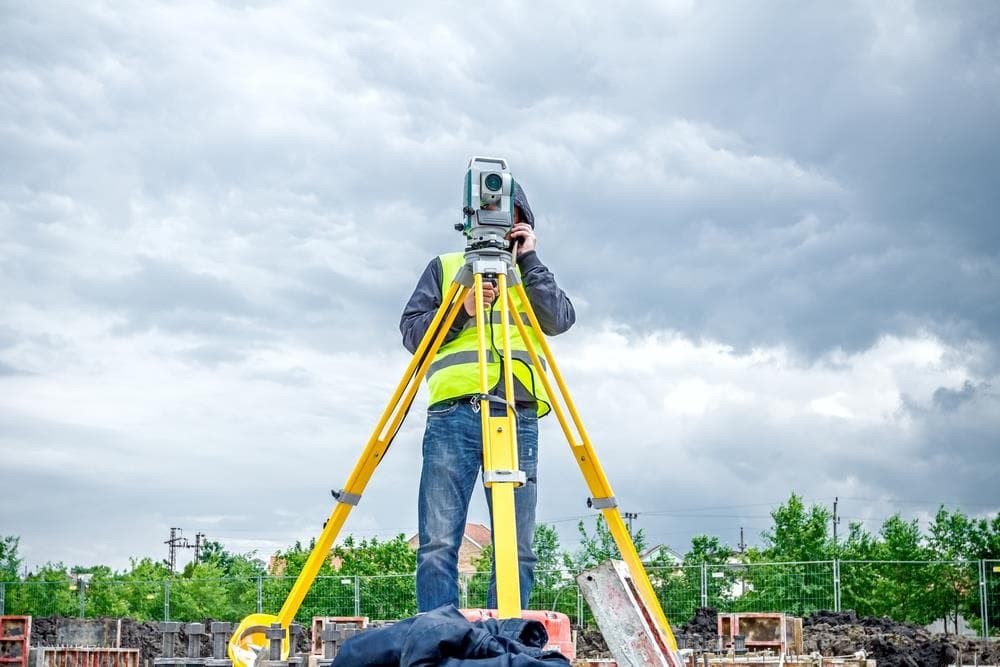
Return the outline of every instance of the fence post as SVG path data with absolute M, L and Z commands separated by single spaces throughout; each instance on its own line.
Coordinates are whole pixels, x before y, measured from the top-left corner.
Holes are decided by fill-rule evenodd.
M 834 559 L 833 564 L 834 604 L 834 612 L 841 612 L 841 584 L 840 561 L 839 559 Z
M 6 582 L 0 582 L 0 615 L 5 615 L 5 602 Z
M 583 599 L 581 591 L 579 586 L 577 585 L 576 590 L 577 623 L 578 627 L 583 627 L 584 620 L 583 613 Z
M 702 563 L 701 568 L 701 607 L 708 607 L 708 597 L 707 584 L 708 580 L 707 571 L 707 563 Z
M 164 580 L 164 622 L 168 622 L 170 613 L 169 609 L 170 587 L 170 580 Z
M 360 616 L 360 576 L 356 575 L 354 577 L 354 616 Z
M 986 578 L 987 574 L 986 564 L 984 559 L 980 559 L 979 564 L 979 572 L 980 608 L 982 623 L 982 634 L 984 639 L 989 640 L 988 591 Z
M 257 605 L 256 613 L 262 613 L 263 607 L 263 597 L 262 584 L 263 576 L 259 574 L 256 579 Z

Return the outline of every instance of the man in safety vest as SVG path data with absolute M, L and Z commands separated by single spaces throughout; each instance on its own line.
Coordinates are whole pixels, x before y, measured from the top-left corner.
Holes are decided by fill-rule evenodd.
M 423 443 L 423 457 L 418 504 L 419 540 L 416 581 L 418 611 L 427 611 L 448 603 L 458 606 L 458 553 L 462 542 L 471 495 L 482 467 L 482 434 L 479 396 L 480 384 L 474 291 L 470 291 L 427 373 L 430 397 Z M 526 476 L 526 483 L 515 489 L 515 518 L 518 549 L 521 607 L 526 609 L 533 584 L 536 559 L 531 546 L 535 525 L 537 466 L 537 419 L 551 410 L 538 374 L 545 370 L 534 368 L 525 343 L 512 325 L 511 331 L 519 468 Z M 575 308 L 536 253 L 535 219 L 521 185 L 515 182 L 513 193 L 515 212 L 510 239 L 518 242 L 516 264 L 528 298 L 545 335 L 552 336 L 568 330 L 575 321 Z M 419 345 L 456 274 L 465 262 L 463 252 L 455 252 L 431 259 L 404 309 L 400 323 L 404 346 L 412 353 Z M 503 348 L 498 306 L 490 312 L 497 295 L 495 286 L 485 281 L 483 291 L 488 346 L 492 347 L 488 373 L 492 395 L 504 397 L 501 363 Z M 496 586 L 494 565 L 486 604 L 496 609 Z M 528 323 L 515 293 L 511 292 L 512 308 Z M 492 414 L 505 414 L 505 405 L 491 401 Z M 492 517 L 491 493 L 485 493 Z M 544 366 L 539 345 L 534 346 Z

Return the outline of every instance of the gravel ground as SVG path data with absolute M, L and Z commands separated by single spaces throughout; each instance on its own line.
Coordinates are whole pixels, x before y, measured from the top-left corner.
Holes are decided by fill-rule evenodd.
M 852 654 L 863 649 L 869 657 L 875 659 L 878 667 L 944 667 L 954 663 L 959 656 L 964 664 L 1000 664 L 1000 641 L 985 642 L 978 639 L 953 635 L 934 634 L 917 625 L 897 622 L 887 618 L 858 617 L 852 612 L 834 612 L 820 611 L 803 619 L 803 649 L 808 653 L 815 651 L 827 656 Z M 673 629 L 679 645 L 697 650 L 711 650 L 717 646 L 717 611 L 711 608 L 700 608 L 688 622 Z M 578 658 L 605 658 L 612 657 L 599 632 L 591 628 L 579 632 L 577 646 Z

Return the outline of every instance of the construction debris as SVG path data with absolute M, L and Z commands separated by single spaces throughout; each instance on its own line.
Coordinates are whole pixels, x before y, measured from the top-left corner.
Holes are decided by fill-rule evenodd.
M 660 628 L 654 620 L 654 615 L 640 596 L 626 564 L 619 560 L 608 560 L 578 575 L 576 579 L 582 594 L 588 604 L 613 656 L 621 667 L 681 667 L 682 663 L 675 650 L 669 628 Z
M 971 637 L 930 633 L 922 627 L 885 618 L 859 617 L 852 612 L 817 612 L 803 619 L 803 653 L 798 664 L 816 666 L 820 664 L 810 654 L 822 654 L 828 658 L 824 665 L 832 665 L 831 656 L 841 656 L 840 665 L 862 665 L 851 657 L 861 651 L 879 667 L 945 667 L 950 664 L 983 665 L 1000 665 L 1000 642 L 989 642 Z M 120 619 L 84 619 L 53 617 L 36 617 L 32 619 L 30 642 L 32 648 L 58 646 L 57 636 L 68 638 L 76 635 L 75 625 L 83 623 L 89 633 L 96 627 L 106 628 L 103 641 L 116 645 L 103 648 L 139 649 L 140 667 L 152 667 L 154 658 L 162 657 L 162 635 L 158 623 Z M 702 665 L 704 655 L 718 651 L 718 614 L 711 608 L 697 609 L 689 622 L 674 629 L 678 645 L 697 657 L 696 665 Z M 610 665 L 613 658 L 600 632 L 595 627 L 577 630 L 577 664 Z M 183 623 L 179 625 L 174 656 L 183 656 L 189 643 Z M 213 636 L 205 635 L 200 638 L 200 656 L 214 655 Z M 296 652 L 308 652 L 313 645 L 307 631 L 299 638 Z M 212 619 L 204 619 L 204 627 L 211 628 Z M 766 664 L 764 657 L 757 655 L 758 664 Z M 788 667 L 793 663 L 786 658 L 784 664 Z

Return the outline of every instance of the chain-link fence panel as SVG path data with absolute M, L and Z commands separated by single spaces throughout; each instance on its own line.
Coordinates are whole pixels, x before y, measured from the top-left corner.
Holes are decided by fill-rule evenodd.
M 169 620 L 185 622 L 197 622 L 207 618 L 218 619 L 240 619 L 257 611 L 257 577 L 244 577 L 239 578 L 195 579 L 179 579 L 171 581 L 168 589 L 169 597 L 168 602 Z M 88 590 L 88 601 L 93 589 L 92 585 Z
M 579 609 L 579 591 L 575 577 L 575 573 L 569 570 L 552 570 L 548 571 L 536 571 L 534 586 L 529 601 L 528 609 L 560 612 L 575 620 Z
M 403 574 L 401 575 L 391 575 L 364 577 L 359 577 L 359 615 L 366 616 L 373 620 L 390 620 L 406 618 L 417 613 L 416 600 L 415 574 Z
M 352 576 L 318 576 L 303 599 L 301 606 L 295 617 L 298 622 L 308 626 L 314 616 L 354 616 L 359 615 L 360 598 L 360 581 L 358 577 Z M 280 604 L 284 604 L 283 598 Z
M 984 570 L 983 574 L 984 602 L 983 606 L 984 632 L 986 636 L 995 637 L 1000 636 L 1000 560 L 983 560 Z
M 708 566 L 707 586 L 710 598 L 736 612 L 782 612 L 802 616 L 818 610 L 834 609 L 834 565 L 832 561 L 807 562 L 753 563 L 749 564 Z
M 112 617 L 128 617 L 143 621 L 158 621 L 166 619 L 168 589 L 176 582 L 154 581 L 138 581 L 118 580 L 101 578 L 92 580 L 85 588 L 85 617 L 107 616 Z
M 823 609 L 852 609 L 860 616 L 886 616 L 923 625 L 944 617 L 953 631 L 963 618 L 977 633 L 1000 634 L 1000 560 L 978 562 L 838 561 L 654 567 L 646 571 L 670 623 L 678 625 L 688 621 L 698 607 L 705 605 L 728 611 L 777 611 L 800 615 Z M 167 581 L 132 581 L 99 577 L 88 582 L 70 578 L 60 581 L 2 582 L 3 613 L 42 616 L 130 617 L 139 620 L 197 621 L 206 618 L 237 620 L 257 611 L 277 614 L 296 580 L 292 577 L 259 577 L 212 579 L 174 579 Z M 306 594 L 295 620 L 308 625 L 313 616 L 362 616 L 382 620 L 408 617 L 416 612 L 414 574 L 363 577 L 347 576 L 319 576 Z M 577 624 L 593 624 L 593 616 L 579 592 L 574 571 L 538 571 L 528 608 L 564 612 Z M 478 573 L 459 577 L 459 604 L 467 608 L 486 608 L 489 573 Z
M 50 616 L 55 615 L 76 617 L 80 615 L 80 604 L 81 598 L 78 584 L 67 580 L 55 582 L 47 581 L 5 582 L 5 614 L 12 615 Z
M 955 632 L 961 618 L 977 631 L 982 628 L 979 563 L 967 561 L 840 561 L 841 608 L 855 611 L 859 616 L 888 616 L 896 620 L 925 625 L 943 618 L 947 627 Z
M 464 608 L 487 608 L 487 598 L 490 580 L 490 573 L 478 572 L 460 577 L 459 585 L 460 584 L 459 594 L 460 602 Z
M 660 567 L 647 568 L 647 575 L 668 620 L 672 625 L 688 621 L 693 616 L 694 610 L 701 606 L 703 568 L 699 565 L 692 566 Z
M 272 576 L 263 578 L 260 586 L 261 590 L 261 608 L 264 613 L 273 614 L 277 614 L 286 599 L 295 581 L 295 577 Z

